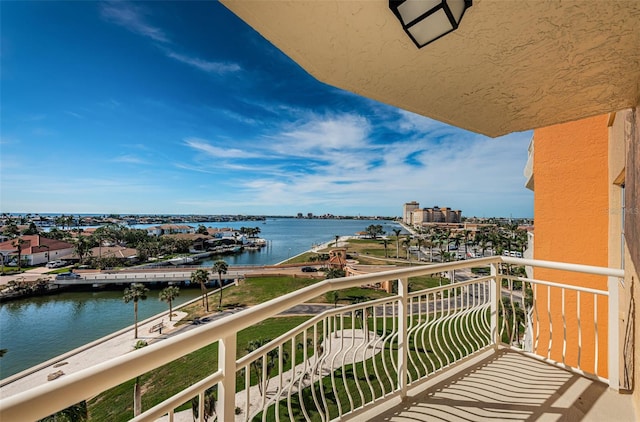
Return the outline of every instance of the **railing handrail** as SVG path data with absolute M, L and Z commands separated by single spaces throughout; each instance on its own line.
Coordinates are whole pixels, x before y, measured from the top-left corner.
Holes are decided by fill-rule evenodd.
M 338 290 L 395 279 L 406 280 L 411 277 L 420 276 L 475 266 L 503 263 L 531 266 L 617 277 L 623 277 L 625 271 L 600 267 L 497 256 L 484 258 L 396 269 L 379 273 L 332 279 L 328 279 L 263 303 L 224 318 L 212 322 L 197 330 L 188 331 L 149 346 L 104 362 L 12 396 L 0 400 L 0 409 L 7 420 L 29 419 L 30 415 L 18 414 L 41 396 L 55 393 L 60 400 L 51 403 L 47 400 L 38 400 L 39 406 L 30 406 L 36 418 L 46 411 L 45 415 L 59 410 L 62 400 L 66 400 L 68 406 L 74 404 L 78 397 L 90 397 L 170 362 L 185 355 L 240 331 L 257 323 L 332 290 Z M 90 376 L 91 382 L 85 382 Z M 452 286 L 441 286 L 446 289 Z
M 508 280 L 525 282 L 527 283 L 547 286 L 551 287 L 562 288 L 568 290 L 578 291 L 586 293 L 590 293 L 596 295 L 609 296 L 609 290 L 603 290 L 590 288 L 574 285 L 567 284 L 548 281 L 517 276 L 511 276 L 503 274 L 501 277 Z

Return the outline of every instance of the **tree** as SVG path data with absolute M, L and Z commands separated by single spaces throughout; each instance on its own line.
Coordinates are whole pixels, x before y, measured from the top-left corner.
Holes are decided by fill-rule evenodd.
M 366 228 L 367 235 L 371 238 L 375 240 L 379 236 L 384 234 L 384 231 L 382 225 L 371 225 Z
M 345 271 L 339 268 L 327 268 L 323 271 L 325 272 L 325 277 L 328 279 L 336 278 L 340 278 L 345 276 Z
M 148 289 L 142 284 L 138 283 L 132 283 L 129 288 L 125 288 L 123 298 L 124 302 L 127 303 L 133 301 L 134 305 L 134 338 L 137 339 L 138 337 L 138 301 L 142 300 L 146 300 L 147 296 Z
M 217 389 L 217 385 L 216 385 L 206 390 L 204 394 L 204 408 L 202 420 L 207 421 L 214 415 L 216 401 L 215 392 Z M 192 412 L 194 420 L 199 420 L 199 395 L 191 400 Z
M 172 303 L 179 295 L 179 287 L 175 286 L 169 286 L 160 291 L 159 296 L 159 300 L 163 301 L 168 303 L 169 307 L 169 321 L 173 320 L 172 319 Z
M 335 235 L 335 246 L 337 249 L 338 245 L 338 242 L 340 237 L 339 235 Z
M 388 247 L 388 241 L 387 239 L 383 239 L 382 241 L 384 246 L 385 254 L 385 258 L 388 258 L 388 250 L 387 245 Z
M 206 284 L 209 280 L 209 274 L 207 270 L 202 269 L 198 269 L 191 274 L 191 282 L 195 283 L 200 285 L 202 293 L 202 303 L 208 313 L 209 310 L 208 301 L 207 295 Z
M 74 249 L 75 254 L 77 255 L 81 264 L 83 263 L 85 258 L 91 254 L 91 245 L 89 239 L 83 236 L 79 236 L 76 242 Z
M 8 349 L 0 349 L 0 358 L 4 356 L 8 351 Z
M 217 260 L 213 265 L 212 272 L 218 274 L 219 286 L 219 302 L 218 309 L 220 310 L 222 306 L 222 296 L 223 292 L 222 275 L 227 273 L 228 268 L 228 264 L 223 260 Z
M 334 307 L 337 307 L 337 304 L 340 298 L 340 295 L 338 291 L 330 291 L 325 294 L 325 298 L 326 298 L 328 302 L 330 302 L 334 304 Z
M 140 384 L 140 376 L 137 376 L 135 380 L 134 387 L 134 418 L 142 413 L 142 404 Z M 135 344 L 134 349 L 137 350 L 147 346 L 148 344 L 145 340 L 140 340 Z
M 271 373 L 276 364 L 279 354 L 279 349 L 276 348 L 266 353 L 266 375 L 263 379 L 263 357 L 254 360 L 250 365 L 250 368 L 253 369 L 255 374 L 258 379 L 258 386 L 261 396 L 265 393 L 268 388 Z M 271 342 L 271 339 L 256 339 L 250 341 L 245 349 L 248 354 Z M 282 357 L 283 363 L 289 361 L 289 355 L 283 347 L 283 355 Z
M 406 250 L 407 256 L 407 260 L 410 261 L 411 240 L 411 238 L 410 236 L 406 236 L 402 241 L 403 246 Z
M 199 225 L 196 233 L 198 234 L 202 234 L 207 235 L 209 234 L 207 228 L 203 225 Z
M 400 239 L 399 237 L 402 230 L 400 229 L 393 229 L 393 231 L 396 237 L 396 259 L 400 258 L 399 257 L 399 249 Z
M 18 270 L 21 270 L 21 266 L 22 262 L 21 257 L 22 249 L 23 245 L 27 243 L 27 241 L 26 241 L 21 238 L 17 238 L 10 244 L 17 249 L 18 263 Z
M 39 233 L 38 227 L 36 226 L 34 222 L 30 222 L 28 228 L 23 231 L 22 234 L 25 235 L 35 235 Z

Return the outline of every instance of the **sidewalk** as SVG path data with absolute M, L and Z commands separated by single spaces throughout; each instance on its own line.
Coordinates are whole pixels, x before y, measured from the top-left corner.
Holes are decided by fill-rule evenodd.
M 45 274 L 53 270 L 45 267 L 37 267 L 25 271 L 22 273 L 0 276 L 0 289 L 11 281 L 14 280 L 22 280 L 30 282 L 39 279 L 53 279 L 56 275 Z
M 0 396 L 4 398 L 32 388 L 62 376 L 76 372 L 114 357 L 133 351 L 137 340 L 145 340 L 150 344 L 159 341 L 190 327 L 190 325 L 183 325 L 176 328 L 175 324 L 187 315 L 184 311 L 174 311 L 174 316 L 170 322 L 167 313 L 161 314 L 146 320 L 138 325 L 138 339 L 134 339 L 132 327 L 128 327 L 115 333 L 73 350 L 20 373 L 2 380 L 0 388 Z M 150 332 L 151 327 L 162 322 L 164 326 L 161 335 L 158 331 Z

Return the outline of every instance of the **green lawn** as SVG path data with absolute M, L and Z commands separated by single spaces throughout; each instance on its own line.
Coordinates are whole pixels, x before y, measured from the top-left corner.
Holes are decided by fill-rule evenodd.
M 322 421 L 314 398 L 314 394 L 318 403 L 323 403 L 323 397 L 327 404 L 323 411 L 328 412 L 330 420 L 372 401 L 374 397 L 379 398 L 393 391 L 397 382 L 397 375 L 393 361 L 397 355 L 397 337 L 390 337 L 386 349 L 366 361 L 346 366 L 342 369 L 337 369 L 329 376 L 302 391 L 301 397 L 297 394 L 292 397 L 290 415 L 287 400 L 280 401 L 277 406 L 281 420 L 289 420 L 290 416 L 295 420 L 303 420 L 302 401 L 311 421 Z M 414 381 L 434 372 L 464 357 L 462 351 L 472 343 L 477 347 L 485 347 L 488 343 L 488 332 L 481 338 L 467 329 L 471 316 L 466 315 L 455 321 L 448 321 L 440 325 L 433 325 L 418 336 L 410 335 L 408 345 L 409 349 L 408 374 L 410 380 Z M 382 328 L 382 318 L 377 318 L 376 330 L 379 336 L 390 336 L 390 331 L 384 332 Z M 275 421 L 275 405 L 267 409 L 267 421 Z M 393 322 L 387 317 L 387 327 L 393 327 Z M 451 330 L 459 334 L 453 338 L 449 334 Z M 372 318 L 369 322 L 369 329 L 374 330 Z M 261 414 L 252 420 L 261 421 Z
M 148 409 L 174 394 L 184 389 L 217 370 L 218 349 L 217 343 L 208 346 L 176 360 L 162 367 L 141 376 L 140 381 L 143 393 L 142 400 L 143 409 Z M 103 421 L 107 422 L 126 421 L 133 417 L 133 406 L 132 399 L 135 380 L 131 380 L 102 394 L 88 402 L 90 421 Z M 299 325 L 310 317 L 288 317 L 269 319 L 239 332 L 237 358 L 241 357 L 247 353 L 245 349 L 251 340 L 262 339 L 272 339 Z M 238 388 L 243 389 L 243 378 L 238 378 Z M 189 403 L 180 409 L 191 408 Z

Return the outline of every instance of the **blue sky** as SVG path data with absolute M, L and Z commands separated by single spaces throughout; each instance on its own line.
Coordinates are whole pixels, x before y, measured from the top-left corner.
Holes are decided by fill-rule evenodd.
M 524 188 L 523 169 L 532 132 L 515 133 L 493 140 L 320 83 L 220 4 L 213 2 L 26 2 L 1 3 L 1 43 L 0 212 L 231 214 L 293 215 L 302 213 L 349 215 L 401 215 L 402 203 L 415 200 L 424 207 L 436 205 L 462 209 L 465 216 L 532 216 L 534 195 Z

